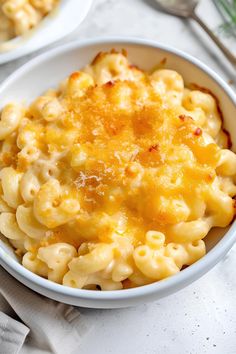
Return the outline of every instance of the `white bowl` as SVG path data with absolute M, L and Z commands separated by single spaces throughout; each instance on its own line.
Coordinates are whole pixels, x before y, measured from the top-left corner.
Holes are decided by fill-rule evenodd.
M 28 32 L 24 35 L 13 39 L 0 46 L 0 64 L 2 64 L 16 59 L 40 49 L 68 35 L 77 28 L 79 24 L 83 21 L 91 6 L 93 0 L 61 0 L 59 6 L 43 19 L 41 23 L 32 30 Z
M 225 128 L 230 132 L 234 148 L 236 144 L 236 123 L 235 119 L 236 109 L 236 96 L 226 83 L 214 72 L 196 59 L 178 50 L 164 46 L 152 41 L 126 38 L 110 38 L 106 39 L 87 40 L 82 42 L 74 43 L 53 50 L 34 59 L 19 69 L 6 80 L 0 87 L 0 99 L 1 105 L 13 100 L 25 100 L 29 102 L 48 88 L 55 86 L 64 78 L 72 72 L 84 66 L 100 51 L 108 51 L 112 48 L 120 49 L 124 48 L 128 50 L 128 55 L 131 62 L 145 69 L 150 69 L 164 58 L 167 58 L 167 67 L 174 69 L 183 75 L 186 84 L 194 83 L 210 89 L 219 99 L 221 108 L 223 112 L 225 121 Z M 39 293 L 56 300 L 66 303 L 85 307 L 98 308 L 109 308 L 126 307 L 159 299 L 177 291 L 199 278 L 224 257 L 236 240 L 236 221 L 226 229 L 215 229 L 206 237 L 207 253 L 202 259 L 179 273 L 167 279 L 137 288 L 117 291 L 96 291 L 75 289 L 56 284 L 38 276 L 24 268 L 17 260 L 12 251 L 5 243 L 0 241 L 0 264 L 11 274 L 22 283 Z

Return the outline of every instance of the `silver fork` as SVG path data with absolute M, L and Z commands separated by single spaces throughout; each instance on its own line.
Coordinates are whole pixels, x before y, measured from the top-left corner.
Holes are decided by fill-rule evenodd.
M 230 61 L 233 66 L 236 66 L 236 57 L 232 53 L 221 41 L 205 23 L 201 19 L 196 13 L 196 8 L 200 0 L 155 0 L 158 4 L 161 9 L 166 12 L 172 15 L 184 18 L 189 18 L 195 20 L 199 24 L 215 43 L 224 54 L 229 61 Z

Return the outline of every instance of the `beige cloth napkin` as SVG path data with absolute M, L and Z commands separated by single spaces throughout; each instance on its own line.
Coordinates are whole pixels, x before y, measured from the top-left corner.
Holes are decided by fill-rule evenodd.
M 61 354 L 70 354 L 78 350 L 82 338 L 90 328 L 91 321 L 87 317 L 80 314 L 78 310 L 72 306 L 66 305 L 46 298 L 32 291 L 24 286 L 8 274 L 4 269 L 0 267 L 0 354 L 46 354 L 50 353 Z

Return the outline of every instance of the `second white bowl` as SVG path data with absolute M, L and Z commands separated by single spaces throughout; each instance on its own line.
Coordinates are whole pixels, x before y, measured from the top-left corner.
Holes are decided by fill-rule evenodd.
M 86 16 L 92 4 L 92 0 L 61 0 L 60 5 L 41 21 L 41 23 L 32 30 L 26 33 L 25 35 L 17 37 L 7 42 L 0 46 L 0 64 L 8 62 L 29 54 L 46 46 L 66 36 L 76 29 Z

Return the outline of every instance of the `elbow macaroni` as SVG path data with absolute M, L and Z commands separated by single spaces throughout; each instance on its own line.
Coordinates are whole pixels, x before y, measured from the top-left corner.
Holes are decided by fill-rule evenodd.
M 0 231 L 11 243 L 27 269 L 52 281 L 71 287 L 89 289 L 116 290 L 152 283 L 175 274 L 184 267 L 192 264 L 205 255 L 206 251 L 204 239 L 212 227 L 226 227 L 234 218 L 234 197 L 236 193 L 236 155 L 228 149 L 227 136 L 222 127 L 222 122 L 216 101 L 211 94 L 186 88 L 180 74 L 172 70 L 162 69 L 149 73 L 129 64 L 126 54 L 113 51 L 109 53 L 100 53 L 89 66 L 70 75 L 57 90 L 50 90 L 36 100 L 26 109 L 12 103 L 3 108 L 0 123 L 0 159 L 1 163 L 0 180 Z M 13 12 L 29 2 L 21 0 L 15 1 L 7 0 L 3 10 L 11 19 Z M 47 2 L 49 7 L 43 5 L 45 1 L 31 0 L 31 5 L 44 16 L 50 10 L 54 0 Z
M 9 40 L 13 38 L 24 34 L 31 29 L 38 25 L 41 20 L 55 8 L 59 1 L 60 0 L 0 0 L 0 42 Z

